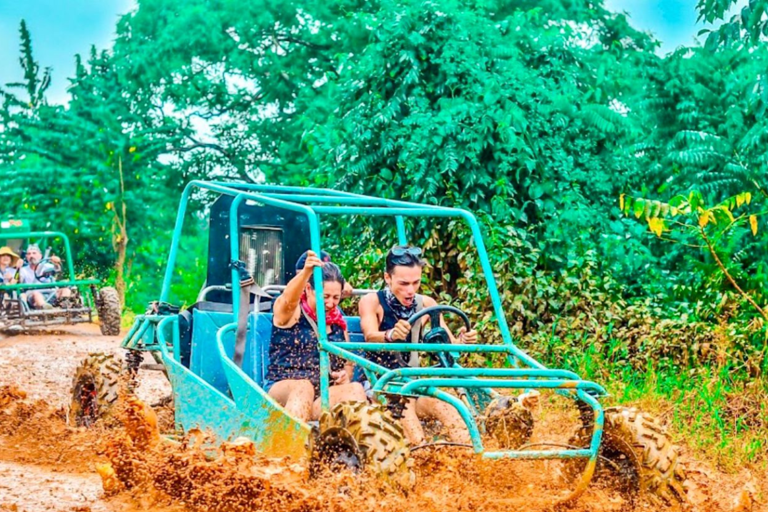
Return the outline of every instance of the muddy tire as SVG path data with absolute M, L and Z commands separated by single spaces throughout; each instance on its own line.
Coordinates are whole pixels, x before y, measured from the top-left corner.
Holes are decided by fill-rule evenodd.
M 99 300 L 97 310 L 100 322 L 100 328 L 102 335 L 109 336 L 116 336 L 120 334 L 121 318 L 121 309 L 118 292 L 114 287 L 103 287 L 99 292 Z
M 500 449 L 517 449 L 527 443 L 533 433 L 534 421 L 531 411 L 524 407 L 515 397 L 505 396 L 500 396 L 492 400 L 484 412 L 486 433 L 498 442 Z
M 118 398 L 122 368 L 122 363 L 111 354 L 98 353 L 89 355 L 76 369 L 71 390 L 71 398 L 70 415 L 77 426 L 91 427 L 96 421 L 109 416 Z
M 410 452 L 401 426 L 383 405 L 363 402 L 344 402 L 336 405 L 328 412 L 322 415 L 319 422 L 320 436 L 327 432 L 340 431 L 355 444 L 354 448 L 359 454 L 362 467 L 382 476 L 389 481 L 404 488 L 412 488 L 415 478 L 411 468 Z
M 640 491 L 655 501 L 662 500 L 671 506 L 685 503 L 686 495 L 683 485 L 685 476 L 679 461 L 679 449 L 671 443 L 664 428 L 651 416 L 633 408 L 619 407 L 605 408 L 604 430 L 599 454 L 611 463 L 598 459 L 595 478 L 610 476 L 619 478 L 622 490 L 630 492 Z M 592 436 L 592 425 L 585 425 L 580 428 L 569 444 L 580 447 L 588 446 Z M 572 461 L 569 472 L 573 476 L 578 476 L 584 467 L 585 461 Z

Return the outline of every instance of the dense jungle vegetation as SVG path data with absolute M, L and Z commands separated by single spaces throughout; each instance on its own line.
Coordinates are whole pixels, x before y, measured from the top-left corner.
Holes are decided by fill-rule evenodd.
M 471 209 L 479 214 L 509 321 L 520 344 L 548 365 L 571 368 L 608 386 L 617 402 L 642 402 L 669 422 L 678 436 L 726 468 L 768 461 L 768 313 L 768 154 L 767 0 L 752 0 L 732 17 L 728 10 L 736 0 L 699 0 L 699 16 L 712 24 L 702 46 L 684 47 L 660 57 L 656 40 L 632 27 L 630 18 L 604 9 L 600 0 L 369 0 L 246 2 L 190 0 L 138 0 L 138 9 L 120 18 L 113 47 L 76 56 L 67 105 L 50 104 L 45 97 L 51 74 L 33 55 L 33 35 L 21 24 L 19 82 L 0 87 L 0 190 L 4 216 L 28 218 L 36 228 L 58 229 L 72 236 L 79 270 L 119 284 L 128 311 L 139 312 L 157 295 L 181 190 L 187 181 L 198 178 L 331 187 L 354 192 Z M 472 314 L 486 339 L 495 339 L 487 292 L 467 232 L 455 223 L 410 223 L 414 243 L 424 246 L 431 264 L 424 285 Z M 329 226 L 336 258 L 357 286 L 379 284 L 381 252 L 394 240 L 377 225 L 359 221 Z M 207 241 L 204 216 L 207 197 L 200 196 L 188 221 L 173 300 L 191 304 L 204 278 Z

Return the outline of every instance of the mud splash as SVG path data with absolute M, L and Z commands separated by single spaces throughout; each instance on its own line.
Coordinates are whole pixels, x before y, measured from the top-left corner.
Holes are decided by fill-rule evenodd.
M 97 461 L 99 456 L 94 449 L 106 431 L 104 425 L 92 430 L 75 429 L 67 425 L 67 414 L 64 408 L 55 408 L 43 400 L 30 401 L 26 399 L 26 393 L 14 386 L 5 386 L 0 388 L 0 442 L 0 460 L 43 465 L 54 465 L 61 470 L 81 471 L 85 467 Z
M 75 480 L 91 487 L 83 495 L 88 505 L 58 501 L 51 509 L 125 510 L 202 511 L 328 512 L 371 510 L 435 512 L 450 511 L 548 511 L 569 490 L 560 475 L 560 462 L 481 461 L 465 448 L 431 447 L 413 452 L 416 487 L 406 492 L 368 474 L 332 473 L 310 481 L 305 465 L 285 459 L 259 459 L 252 444 L 244 438 L 212 450 L 201 432 L 193 432 L 176 442 L 158 434 L 168 425 L 168 410 L 161 410 L 159 425 L 156 412 L 137 399 L 125 399 L 118 421 L 89 430 L 67 426 L 66 410 L 41 401 L 30 401 L 19 387 L 0 387 L 0 469 L 14 475 L 52 470 L 47 484 L 52 490 L 58 485 L 74 486 Z M 765 479 L 757 475 L 721 475 L 705 464 L 691 461 L 687 465 L 690 509 L 696 512 L 748 512 L 766 510 L 760 499 L 765 491 Z M 576 512 L 596 511 L 665 510 L 641 498 L 633 501 L 612 488 L 594 485 L 569 510 Z M 45 509 L 20 503 L 0 503 L 0 509 L 34 510 Z M 100 476 L 102 484 L 101 497 L 94 490 Z M 17 497 L 25 485 L 21 477 Z
M 100 467 L 105 489 L 114 495 L 153 496 L 156 503 L 182 503 L 190 510 L 223 512 L 252 510 L 256 504 L 261 511 L 277 512 L 387 510 L 393 512 L 418 510 L 427 512 L 481 510 L 490 512 L 518 510 L 547 511 L 570 491 L 561 472 L 562 461 L 521 462 L 508 460 L 492 461 L 480 459 L 464 448 L 446 447 L 426 448 L 413 453 L 417 481 L 416 487 L 407 491 L 394 487 L 372 475 L 355 475 L 348 472 L 326 475 L 310 480 L 305 465 L 293 463 L 288 459 L 259 459 L 251 442 L 244 438 L 212 450 L 201 432 L 195 432 L 178 442 L 166 441 L 157 434 L 157 420 L 153 411 L 136 399 L 131 399 L 123 413 L 125 429 L 115 432 L 107 442 L 105 454 L 111 463 Z M 567 509 L 573 511 L 680 510 L 672 506 L 668 509 L 639 497 L 631 497 L 599 484 L 591 486 L 578 502 Z M 693 509 L 698 511 L 735 510 L 731 504 L 722 506 L 711 496 Z

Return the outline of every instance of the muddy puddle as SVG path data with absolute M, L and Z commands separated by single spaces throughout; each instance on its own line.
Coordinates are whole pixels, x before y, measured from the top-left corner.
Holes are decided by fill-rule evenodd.
M 119 420 L 100 423 L 90 429 L 72 427 L 67 408 L 69 378 L 48 377 L 46 381 L 59 387 L 42 386 L 22 367 L 43 368 L 53 365 L 74 368 L 81 357 L 93 347 L 63 337 L 56 342 L 73 353 L 70 360 L 14 362 L 2 357 L 5 350 L 23 354 L 16 343 L 31 344 L 38 341 L 23 336 L 0 343 L 0 466 L 0 511 L 191 511 L 340 512 L 347 511 L 426 512 L 461 511 L 547 511 L 570 490 L 560 461 L 483 461 L 462 447 L 428 447 L 412 453 L 416 484 L 406 491 L 370 475 L 345 472 L 310 479 L 305 465 L 290 460 L 258 458 L 250 444 L 242 440 L 213 451 L 198 442 L 201 437 L 169 441 L 158 433 L 172 429 L 171 409 L 161 408 L 148 414 L 144 405 L 168 391 L 159 384 L 145 385 L 142 400 L 123 401 Z M 660 505 L 642 497 L 633 499 L 616 490 L 612 482 L 593 484 L 575 504 L 561 510 L 581 511 L 676 510 L 741 512 L 766 510 L 766 476 L 745 471 L 736 475 L 720 473 L 704 462 L 685 456 L 689 505 L 682 509 Z M 539 442 L 557 434 L 566 437 L 572 425 L 551 413 L 539 412 L 536 419 Z M 49 345 L 41 353 L 67 353 Z
M 260 459 L 245 439 L 213 451 L 199 442 L 200 438 L 169 441 L 158 433 L 162 427 L 144 403 L 135 399 L 118 414 L 122 421 L 112 421 L 89 429 L 69 427 L 65 409 L 40 400 L 31 400 L 17 387 L 0 388 L 0 510 L 65 510 L 69 511 L 134 510 L 248 511 L 285 512 L 382 510 L 387 512 L 410 511 L 555 511 L 554 503 L 568 493 L 559 461 L 483 461 L 461 447 L 430 447 L 413 452 L 416 486 L 406 491 L 371 475 L 342 472 L 310 480 L 305 465 L 282 459 Z M 745 482 L 737 477 L 715 474 L 703 464 L 687 462 L 691 476 L 688 486 L 693 503 L 689 510 L 706 511 L 763 510 L 762 505 L 742 497 L 745 507 L 737 507 Z M 575 511 L 674 510 L 641 498 L 631 499 L 607 483 L 592 485 L 576 504 L 562 510 Z M 751 495 L 758 495 L 758 488 L 751 488 Z

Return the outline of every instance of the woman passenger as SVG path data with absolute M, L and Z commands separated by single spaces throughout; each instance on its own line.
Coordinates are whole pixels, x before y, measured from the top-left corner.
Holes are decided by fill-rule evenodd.
M 276 300 L 273 309 L 273 322 L 265 387 L 271 397 L 283 406 L 289 414 L 305 422 L 320 417 L 319 387 L 320 375 L 316 300 L 312 277 L 314 267 L 321 267 L 323 278 L 323 296 L 326 314 L 326 330 L 329 341 L 343 342 L 348 340 L 347 325 L 338 307 L 341 298 L 344 282 L 339 267 L 330 262 L 322 262 L 313 251 L 308 251 L 302 258 L 306 258 L 303 267 L 287 285 L 284 291 Z M 361 384 L 351 382 L 352 364 L 345 365 L 342 359 L 331 355 L 330 388 L 330 406 L 346 401 L 366 401 L 366 396 Z
M 18 281 L 17 277 L 18 271 L 21 265 L 17 264 L 21 261 L 18 255 L 14 253 L 10 247 L 6 246 L 0 248 L 0 284 L 14 284 Z

